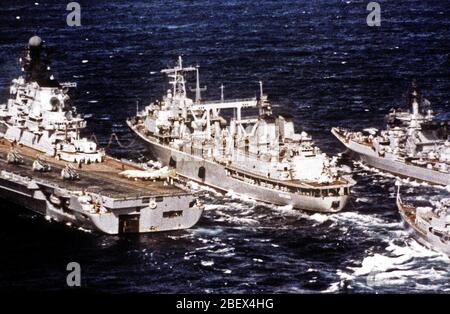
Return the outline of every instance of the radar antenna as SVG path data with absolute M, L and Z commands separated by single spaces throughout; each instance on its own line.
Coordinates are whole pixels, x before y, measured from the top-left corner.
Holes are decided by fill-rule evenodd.
M 185 72 L 189 72 L 198 70 L 194 67 L 183 67 L 182 61 L 182 57 L 179 56 L 178 63 L 174 68 L 161 70 L 161 72 L 167 75 L 171 80 L 169 83 L 173 86 L 173 96 L 186 97 L 186 87 L 184 75 Z

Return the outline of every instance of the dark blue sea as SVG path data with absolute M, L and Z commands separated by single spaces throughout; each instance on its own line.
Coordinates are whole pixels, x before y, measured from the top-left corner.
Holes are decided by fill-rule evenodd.
M 166 88 L 160 70 L 173 64 L 178 55 L 182 55 L 187 64 L 200 65 L 202 82 L 209 87 L 203 98 L 220 98 L 220 84 L 225 84 L 225 97 L 251 97 L 258 93 L 258 81 L 262 80 L 276 111 L 294 115 L 297 129 L 309 132 L 324 152 L 338 155 L 345 149 L 331 136 L 330 127 L 337 126 L 352 128 L 382 127 L 384 115 L 394 106 L 401 105 L 408 85 L 415 78 L 437 113 L 446 114 L 449 108 L 450 68 L 450 2 L 440 0 L 411 0 L 381 1 L 381 27 L 369 27 L 366 23 L 368 0 L 262 0 L 258 1 L 230 0 L 81 1 L 81 27 L 69 27 L 66 23 L 66 1 L 22 1 L 2 0 L 0 6 L 0 102 L 6 102 L 10 80 L 20 75 L 18 56 L 31 36 L 38 33 L 53 50 L 52 69 L 59 80 L 79 84 L 74 96 L 78 111 L 88 116 L 87 135 L 95 133 L 101 144 L 106 145 L 111 133 L 116 133 L 125 144 L 135 139 L 124 121 L 135 112 L 136 100 L 143 106 L 160 97 Z M 264 293 L 327 293 L 450 292 L 450 261 L 447 257 L 424 248 L 409 237 L 402 227 L 395 205 L 394 177 L 371 169 L 342 157 L 341 162 L 353 168 L 357 184 L 351 204 L 342 212 L 332 215 L 306 213 L 286 207 L 271 206 L 232 194 L 223 195 L 207 190 L 201 200 L 207 205 L 204 216 L 195 228 L 177 232 L 122 236 L 109 236 L 85 232 L 52 222 L 3 201 L 0 206 L 0 291 L 49 291 L 69 289 L 66 285 L 66 264 L 75 261 L 82 265 L 82 287 L 101 292 Z M 403 185 L 405 199 L 424 200 L 448 196 L 447 189 L 410 182 Z M 107 151 L 119 157 L 135 157 L 148 154 L 138 141 L 132 149 L 123 149 L 114 143 Z

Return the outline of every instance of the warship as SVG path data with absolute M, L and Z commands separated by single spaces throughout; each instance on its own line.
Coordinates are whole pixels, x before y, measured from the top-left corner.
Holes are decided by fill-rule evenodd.
M 345 145 L 352 155 L 358 157 L 365 163 L 373 167 L 392 173 L 401 177 L 411 178 L 420 181 L 446 186 L 450 184 L 450 144 L 448 136 L 448 121 L 441 121 L 436 118 L 427 99 L 423 98 L 415 82 L 413 82 L 407 94 L 406 101 L 410 108 L 409 110 L 392 109 L 386 117 L 387 125 L 385 131 L 372 128 L 365 129 L 361 132 L 354 132 L 340 128 L 333 128 L 332 132 L 341 143 Z
M 202 101 L 199 74 L 199 66 L 184 66 L 180 56 L 175 67 L 160 71 L 168 76 L 170 87 L 162 100 L 153 102 L 127 120 L 129 127 L 149 145 L 150 152 L 162 163 L 176 169 L 179 177 L 209 186 L 217 190 L 245 195 L 253 199 L 277 205 L 288 205 L 298 209 L 322 212 L 338 212 L 345 206 L 349 197 L 351 188 L 355 183 L 350 176 L 340 176 L 335 160 L 320 151 L 306 132 L 296 133 L 292 117 L 274 114 L 260 81 L 260 98 L 224 100 L 222 84 L 221 89 L 221 99 L 213 101 Z M 190 90 L 195 93 L 195 99 L 188 98 L 186 78 L 189 72 L 196 72 L 196 87 Z
M 203 207 L 189 191 L 173 178 L 173 174 L 163 169 L 154 170 L 141 164 L 116 159 L 108 155 L 92 141 L 80 135 L 80 130 L 86 126 L 87 122 L 76 110 L 68 93 L 68 84 L 58 82 L 51 73 L 48 52 L 40 37 L 34 36 L 30 40 L 20 60 L 23 75 L 13 80 L 10 89 L 10 96 L 6 104 L 0 105 L 0 197 L 44 216 L 49 219 L 87 230 L 111 234 L 151 232 L 182 229 L 191 227 L 196 224 L 202 214 Z
M 432 201 L 430 206 L 416 206 L 403 202 L 400 195 L 400 187 L 398 187 L 397 198 L 397 206 L 402 220 L 405 227 L 413 238 L 426 247 L 450 256 L 450 198 L 445 198 L 438 201 Z

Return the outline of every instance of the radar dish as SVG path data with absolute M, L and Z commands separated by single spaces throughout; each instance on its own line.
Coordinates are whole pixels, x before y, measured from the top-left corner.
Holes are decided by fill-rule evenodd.
M 32 47 L 37 47 L 41 46 L 42 42 L 42 39 L 38 36 L 34 36 L 29 39 L 29 46 Z

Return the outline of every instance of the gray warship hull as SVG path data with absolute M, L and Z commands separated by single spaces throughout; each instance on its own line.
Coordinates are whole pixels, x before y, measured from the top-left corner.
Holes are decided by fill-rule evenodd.
M 49 161 L 53 170 L 46 173 L 34 172 L 31 168 L 34 157 L 38 152 L 28 148 L 18 149 L 24 158 L 24 164 L 10 164 L 5 161 L 5 157 L 10 147 L 5 140 L 1 140 L 0 147 L 0 198 L 11 202 L 42 215 L 48 219 L 64 223 L 71 226 L 108 234 L 139 233 L 175 230 L 189 228 L 195 225 L 202 215 L 203 208 L 197 205 L 193 196 L 189 193 L 175 186 L 167 186 L 162 182 L 131 182 L 111 174 L 129 166 L 111 158 L 101 164 L 85 165 L 83 170 L 79 170 L 81 177 L 79 181 L 65 181 L 60 178 L 59 171 L 64 168 L 63 162 Z M 103 211 L 92 209 L 92 202 L 86 202 L 86 195 L 96 203 L 101 203 Z
M 422 229 L 417 226 L 414 221 L 413 215 L 411 215 L 411 208 L 397 200 L 397 205 L 402 221 L 403 226 L 410 236 L 416 240 L 420 244 L 432 250 L 446 254 L 450 257 L 450 241 L 444 241 L 439 237 L 432 233 L 427 230 Z
M 191 155 L 181 151 L 168 147 L 157 142 L 144 135 L 134 126 L 128 121 L 129 126 L 133 129 L 138 136 L 147 143 L 150 153 L 163 164 L 175 167 L 178 175 L 184 178 L 201 184 L 206 185 L 223 192 L 227 192 L 232 191 L 238 194 L 247 196 L 253 199 L 264 202 L 282 206 L 290 205 L 294 208 L 316 212 L 331 213 L 341 211 L 348 201 L 349 195 L 345 195 L 322 197 L 318 197 L 303 195 L 296 193 L 290 193 L 270 188 L 266 188 L 249 183 L 242 180 L 236 176 L 231 175 L 236 169 L 222 164 Z
M 427 168 L 411 164 L 391 158 L 379 156 L 370 146 L 358 143 L 352 140 L 347 140 L 333 127 L 332 133 L 352 154 L 357 156 L 364 163 L 378 169 L 400 176 L 440 185 L 446 186 L 450 184 L 450 174 Z

